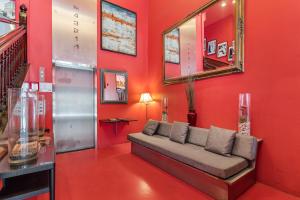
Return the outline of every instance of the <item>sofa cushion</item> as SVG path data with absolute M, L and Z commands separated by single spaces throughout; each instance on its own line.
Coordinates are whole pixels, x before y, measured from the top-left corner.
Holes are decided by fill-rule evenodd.
M 193 144 L 201 146 L 205 146 L 206 144 L 207 139 L 208 135 L 209 129 L 200 128 L 196 127 L 189 127 L 189 133 L 187 137 L 187 142 Z
M 238 156 L 245 158 L 251 161 L 256 159 L 257 147 L 257 140 L 255 137 L 251 136 L 247 136 L 238 134 L 236 136 L 233 148 L 232 154 Z
M 170 133 L 170 140 L 183 144 L 184 144 L 186 139 L 189 127 L 189 125 L 188 123 L 180 122 L 174 122 Z
M 131 141 L 158 152 L 164 155 L 181 162 L 203 171 L 220 178 L 226 179 L 238 173 L 244 169 L 248 167 L 248 161 L 243 158 L 235 156 L 227 157 L 204 150 L 204 148 L 199 146 L 187 143 L 185 144 L 181 144 L 174 142 L 170 140 L 166 137 L 158 135 L 150 136 L 140 133 L 130 134 L 129 133 L 128 138 Z
M 208 136 L 205 148 L 207 150 L 216 153 L 226 156 L 230 156 L 232 151 L 233 146 L 236 133 L 236 131 L 220 128 L 213 126 L 211 126 Z
M 170 132 L 172 128 L 172 124 L 167 122 L 160 122 L 159 129 L 158 127 L 157 134 L 160 135 L 168 137 L 170 136 Z
M 145 126 L 143 130 L 143 133 L 149 135 L 154 135 L 154 134 L 159 126 L 159 122 L 154 120 L 152 120 L 150 119 Z

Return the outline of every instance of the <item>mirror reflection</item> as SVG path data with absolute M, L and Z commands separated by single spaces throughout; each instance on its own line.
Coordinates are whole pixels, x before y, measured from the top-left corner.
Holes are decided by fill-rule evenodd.
M 128 99 L 127 84 L 127 72 L 110 70 L 101 70 L 101 98 L 101 103 L 127 103 Z
M 164 34 L 164 72 L 165 80 L 189 76 L 192 75 L 227 69 L 235 66 L 235 42 L 236 34 L 235 11 L 236 1 L 230 0 L 226 0 L 224 1 L 218 1 L 195 15 L 191 18 L 185 21 L 178 26 L 169 31 Z

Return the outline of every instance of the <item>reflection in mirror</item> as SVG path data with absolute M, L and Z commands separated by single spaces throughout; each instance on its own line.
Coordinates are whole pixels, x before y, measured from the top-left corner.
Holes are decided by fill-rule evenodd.
M 241 13 L 236 13 L 235 10 L 241 11 L 235 7 L 239 6 L 242 0 L 238 0 L 234 1 L 230 0 L 214 0 L 202 8 L 191 17 L 189 17 L 178 25 L 169 30 L 164 33 L 164 72 L 165 84 L 168 79 L 173 80 L 180 79 L 192 75 L 199 75 L 204 74 L 201 78 L 212 76 L 212 73 L 216 72 L 222 74 L 220 72 L 224 71 L 223 75 L 228 72 L 227 69 L 232 69 L 232 72 L 239 72 L 243 70 L 236 65 L 235 53 L 240 53 L 236 47 L 235 41 L 238 34 L 236 23 L 237 14 L 240 18 Z
M 221 1 L 210 7 L 210 8 L 203 12 L 204 19 L 204 41 L 207 40 L 207 51 L 208 52 L 204 51 L 204 63 L 203 70 L 214 70 L 221 67 L 226 67 L 234 64 L 234 54 L 235 26 L 234 5 L 235 5 L 234 1 L 228 1 Z M 229 48 L 231 48 L 231 51 L 229 55 Z
M 128 101 L 127 78 L 127 72 L 116 71 L 110 70 L 101 70 L 101 103 L 127 103 Z

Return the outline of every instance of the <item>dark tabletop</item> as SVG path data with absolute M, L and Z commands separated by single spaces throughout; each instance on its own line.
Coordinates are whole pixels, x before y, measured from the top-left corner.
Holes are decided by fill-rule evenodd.
M 126 118 L 116 118 L 112 119 L 100 119 L 99 121 L 102 123 L 110 123 L 125 122 L 129 122 L 138 121 L 138 120 Z
M 9 165 L 8 160 L 8 155 L 5 156 L 0 162 L 0 179 L 12 177 L 26 174 L 38 172 L 46 170 L 48 170 L 54 167 L 55 159 L 55 152 L 52 141 L 51 144 L 47 146 L 42 146 L 38 154 L 37 162 L 36 160 L 33 164 L 23 165 L 24 166 L 16 168 L 14 166 L 13 168 Z

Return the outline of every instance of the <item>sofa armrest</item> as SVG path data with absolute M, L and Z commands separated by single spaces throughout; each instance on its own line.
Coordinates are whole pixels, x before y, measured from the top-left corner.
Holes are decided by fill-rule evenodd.
M 261 146 L 263 142 L 263 140 L 259 138 L 257 138 L 257 150 L 256 159 L 252 161 L 251 161 L 250 165 L 252 168 L 256 168 L 256 163 L 258 159 L 259 154 Z

